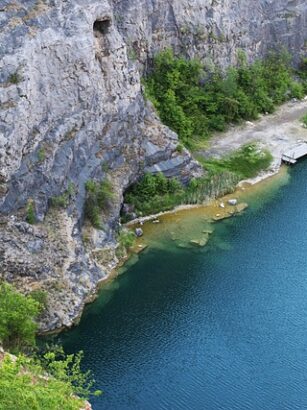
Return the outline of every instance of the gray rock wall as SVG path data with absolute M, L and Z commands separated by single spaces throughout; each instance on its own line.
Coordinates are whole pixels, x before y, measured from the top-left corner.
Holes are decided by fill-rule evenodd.
M 251 60 L 266 53 L 268 49 L 285 46 L 298 61 L 300 55 L 306 52 L 307 9 L 305 0 L 170 0 L 166 1 L 162 0 L 113 0 L 116 22 L 131 52 L 145 63 L 155 52 L 165 47 L 172 47 L 179 52 L 192 57 L 196 56 L 209 63 L 213 61 L 224 66 L 235 63 L 238 48 L 245 50 Z
M 198 174 L 200 170 L 187 151 L 177 153 L 177 136 L 159 122 L 150 104 L 144 101 L 141 90 L 140 74 L 146 69 L 156 51 L 171 46 L 178 52 L 191 56 L 197 56 L 207 63 L 215 62 L 225 66 L 235 62 L 237 49 L 244 49 L 251 59 L 264 54 L 268 48 L 282 44 L 292 52 L 296 59 L 306 51 L 306 24 L 307 8 L 304 0 L 115 0 L 111 1 L 101 0 L 0 0 L 0 274 L 26 291 L 39 287 L 47 289 L 49 293 L 49 309 L 42 323 L 44 330 L 71 324 L 95 289 L 97 283 L 114 267 L 116 239 L 115 235 L 123 190 L 146 170 L 153 172 L 161 170 L 168 176 L 177 176 L 183 180 Z M 113 184 L 115 195 L 111 208 L 104 215 L 104 230 L 99 232 L 83 226 L 83 209 L 85 194 L 85 182 L 92 178 L 101 179 L 108 178 Z M 74 187 L 74 193 L 67 210 L 50 210 L 50 198 L 64 193 L 72 183 Z M 26 204 L 33 200 L 39 224 L 33 228 L 24 222 Z

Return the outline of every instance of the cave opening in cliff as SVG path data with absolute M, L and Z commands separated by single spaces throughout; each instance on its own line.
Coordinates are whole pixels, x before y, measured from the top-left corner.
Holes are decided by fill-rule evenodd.
M 93 25 L 93 30 L 96 37 L 101 37 L 99 36 L 104 35 L 108 34 L 110 26 L 111 26 L 111 20 L 108 18 L 104 18 L 106 19 L 96 20 Z

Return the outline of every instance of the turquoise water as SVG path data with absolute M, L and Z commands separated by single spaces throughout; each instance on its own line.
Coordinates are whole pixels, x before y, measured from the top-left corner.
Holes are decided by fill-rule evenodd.
M 140 409 L 144 410 L 177 409 L 214 410 L 259 409 L 264 410 L 307 409 L 307 185 L 306 181 L 307 161 L 291 169 L 291 181 L 265 198 L 260 198 L 241 216 L 217 223 L 208 245 L 202 249 L 179 249 L 170 241 L 166 241 L 158 248 L 153 247 L 141 255 L 139 261 L 105 289 L 98 300 L 87 308 L 79 326 L 60 336 L 67 351 L 72 352 L 82 349 L 85 354 L 84 367 L 92 370 L 97 381 L 97 387 L 105 391 L 104 395 L 92 400 L 94 410 L 107 409 Z

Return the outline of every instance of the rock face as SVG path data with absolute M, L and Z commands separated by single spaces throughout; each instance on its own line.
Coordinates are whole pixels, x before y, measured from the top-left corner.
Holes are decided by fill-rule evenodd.
M 155 51 L 171 46 L 179 52 L 191 57 L 196 56 L 206 62 L 217 62 L 224 66 L 235 63 L 238 49 L 244 49 L 251 59 L 262 55 L 269 49 L 283 46 L 292 52 L 296 59 L 306 50 L 307 8 L 304 0 L 181 0 L 113 0 L 115 17 L 120 31 L 125 39 L 131 53 L 145 64 Z
M 0 0 L 0 274 L 25 291 L 40 287 L 49 290 L 49 308 L 42 320 L 42 331 L 71 325 L 95 290 L 96 286 L 116 264 L 115 237 L 123 191 L 145 171 L 154 172 L 161 170 L 168 176 L 176 176 L 184 180 L 200 173 L 200 169 L 187 151 L 177 152 L 177 135 L 161 124 L 150 104 L 144 101 L 140 78 L 150 61 L 154 52 L 168 46 L 189 56 L 197 56 L 208 63 L 213 61 L 225 66 L 234 62 L 238 48 L 246 50 L 250 58 L 263 54 L 268 48 L 281 42 L 298 58 L 306 46 L 306 25 L 307 9 L 305 0 L 243 0 L 236 2 L 229 0 L 115 0 L 111 1 L 101 0 Z M 115 195 L 110 208 L 104 215 L 104 230 L 97 231 L 83 224 L 83 215 L 86 181 L 90 179 L 102 180 L 107 179 L 113 184 Z M 51 198 L 65 194 L 73 187 L 66 209 L 51 209 Z M 25 210 L 30 200 L 33 205 L 39 224 L 31 228 L 25 221 Z

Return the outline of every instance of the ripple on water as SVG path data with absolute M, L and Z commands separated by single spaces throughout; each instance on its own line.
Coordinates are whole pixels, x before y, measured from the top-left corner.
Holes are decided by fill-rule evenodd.
M 144 227 L 146 239 L 150 237 L 150 247 L 147 253 L 139 255 L 139 262 L 131 266 L 106 289 L 102 290 L 100 298 L 88 308 L 78 327 L 60 336 L 67 351 L 85 350 L 85 366 L 94 372 L 98 387 L 106 391 L 102 397 L 92 399 L 94 410 L 106 409 L 179 410 L 183 409 L 208 410 L 291 410 L 307 408 L 307 278 L 306 261 L 307 239 L 306 200 L 306 162 L 302 162 L 291 171 L 291 184 L 275 183 L 266 182 L 261 193 L 259 186 L 245 193 L 245 199 L 251 206 L 242 216 L 213 224 L 214 230 L 206 247 L 177 248 L 177 240 L 185 243 L 205 229 L 204 211 L 194 211 L 185 215 L 170 216 L 157 227 L 150 224 L 148 229 Z

